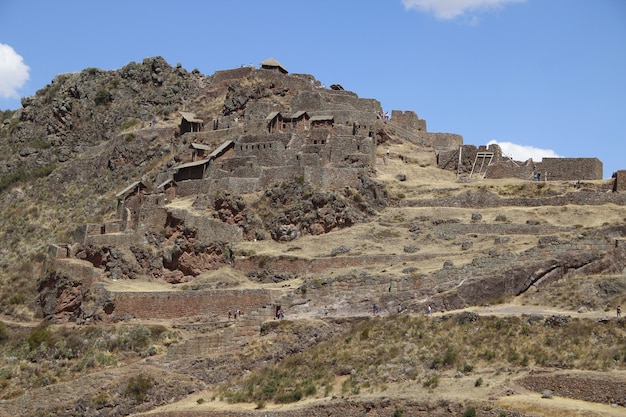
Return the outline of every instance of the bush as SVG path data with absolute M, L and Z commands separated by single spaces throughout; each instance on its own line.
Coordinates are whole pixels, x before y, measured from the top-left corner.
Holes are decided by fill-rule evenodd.
M 364 328 L 361 333 L 360 336 L 360 340 L 365 340 L 369 339 L 369 333 L 370 329 L 368 328 Z
M 489 361 L 493 360 L 496 356 L 496 352 L 490 349 L 486 349 L 483 353 L 482 357 L 483 356 L 487 361 Z
M 443 360 L 443 365 L 448 366 L 453 366 L 456 361 L 457 357 L 457 353 L 450 347 L 448 347 L 444 355 Z
M 9 339 L 9 333 L 6 325 L 4 322 L 0 321 L 0 343 L 2 343 L 7 340 Z
M 11 297 L 10 296 L 9 303 L 11 305 L 19 305 L 24 304 L 25 300 L 26 302 L 26 297 L 22 294 L 16 294 Z
M 56 168 L 56 163 L 52 163 L 35 169 L 31 171 L 26 171 L 25 169 L 21 168 L 13 172 L 8 173 L 0 176 L 0 192 L 1 192 L 13 185 L 13 184 L 47 176 Z
M 140 374 L 135 377 L 131 377 L 126 388 L 125 393 L 126 396 L 131 397 L 137 402 L 143 402 L 147 398 L 149 390 L 153 387 L 154 383 L 153 379 L 151 377 Z
M 437 374 L 433 374 L 423 383 L 423 387 L 428 388 L 435 388 L 437 387 L 439 382 L 439 378 Z
M 96 92 L 95 94 L 94 101 L 96 105 L 105 105 L 112 101 L 112 97 L 110 93 L 106 88 L 102 87 L 100 87 Z
M 275 401 L 279 404 L 284 404 L 296 402 L 303 398 L 303 394 L 301 390 L 297 389 L 292 392 L 288 392 L 277 395 Z
M 476 411 L 475 407 L 470 407 L 464 412 L 463 417 L 476 417 Z
M 130 349 L 137 351 L 141 350 L 147 347 L 150 342 L 151 338 L 151 330 L 143 325 L 139 325 L 131 330 L 129 337 Z
M 29 336 L 27 341 L 30 349 L 32 351 L 39 347 L 40 345 L 45 344 L 49 346 L 52 345 L 53 338 L 52 333 L 49 327 L 38 327 L 31 332 Z
M 136 125 L 141 122 L 138 119 L 134 118 L 130 119 L 128 119 L 121 124 L 120 129 L 121 130 L 123 131 L 128 129 Z

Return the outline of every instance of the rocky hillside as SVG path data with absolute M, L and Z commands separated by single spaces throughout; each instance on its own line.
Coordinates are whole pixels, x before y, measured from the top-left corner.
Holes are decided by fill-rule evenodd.
M 231 138 L 263 137 L 267 114 L 313 108 L 335 114 L 374 114 L 381 106 L 374 100 L 364 100 L 336 85 L 326 90 L 311 75 L 287 75 L 245 68 L 205 75 L 153 58 L 111 72 L 94 69 L 59 76 L 14 112 L 5 112 L 0 134 L 0 209 L 0 306 L 0 415 L 120 416 L 152 411 L 162 416 L 298 415 L 445 416 L 620 415 L 626 405 L 624 389 L 626 366 L 625 321 L 616 318 L 615 306 L 626 304 L 626 194 L 611 192 L 610 181 L 538 182 L 515 179 L 473 180 L 437 168 L 437 150 L 427 142 L 412 139 L 396 125 L 378 119 L 369 126 L 375 146 L 370 165 L 361 156 L 347 155 L 339 165 L 358 168 L 358 182 L 338 188 L 316 186 L 303 175 L 273 183 L 261 191 L 238 193 L 228 189 L 169 197 L 151 191 L 176 168 L 191 161 L 190 145 L 202 135 L 181 132 L 181 111 L 195 113 L 220 140 L 204 144 L 212 150 Z M 139 195 L 145 210 L 136 229 L 107 231 L 119 224 L 120 191 L 139 180 L 148 192 Z M 67 254 L 49 253 L 49 244 L 66 244 Z M 366 126 L 351 123 L 337 128 L 352 134 Z M 85 240 L 87 225 L 98 225 L 95 237 Z

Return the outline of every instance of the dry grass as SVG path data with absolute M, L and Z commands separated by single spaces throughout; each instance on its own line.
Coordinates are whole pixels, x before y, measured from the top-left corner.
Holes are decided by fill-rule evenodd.
M 499 408 L 510 409 L 529 414 L 547 417 L 620 417 L 624 416 L 624 410 L 620 407 L 612 407 L 611 405 L 594 403 L 566 398 L 555 397 L 550 399 L 541 398 L 541 394 L 535 393 L 522 394 L 499 398 L 495 404 Z
M 565 326 L 548 326 L 541 323 L 530 324 L 524 317 L 481 317 L 476 321 L 467 321 L 468 316 L 461 314 L 431 318 L 397 315 L 363 322 L 346 334 L 318 344 L 304 352 L 287 358 L 276 365 L 260 369 L 239 380 L 231 381 L 222 387 L 219 395 L 233 402 L 294 402 L 304 398 L 326 398 L 333 391 L 337 378 L 344 377 L 341 387 L 341 397 L 350 397 L 361 393 L 382 394 L 396 384 L 413 382 L 415 389 L 430 392 L 436 391 L 443 382 L 450 383 L 458 371 L 473 382 L 481 377 L 481 384 L 489 385 L 492 378 L 505 371 L 510 374 L 518 374 L 531 367 L 551 367 L 590 370 L 626 369 L 626 330 L 623 325 L 615 321 L 599 327 L 594 321 L 575 319 Z M 601 340 L 606 349 L 596 350 L 596 340 Z M 286 329 L 276 329 L 280 336 L 294 323 L 285 323 Z

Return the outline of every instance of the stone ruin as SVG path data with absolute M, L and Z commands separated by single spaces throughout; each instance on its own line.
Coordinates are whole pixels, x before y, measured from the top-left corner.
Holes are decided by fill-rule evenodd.
M 295 180 L 304 181 L 322 189 L 339 190 L 356 186 L 376 168 L 376 146 L 388 140 L 406 140 L 435 152 L 439 168 L 453 170 L 459 174 L 481 178 L 515 178 L 531 180 L 535 169 L 549 174 L 547 180 L 602 180 L 602 163 L 596 158 L 545 158 L 540 162 L 519 162 L 505 156 L 497 145 L 483 146 L 464 145 L 462 135 L 427 132 L 425 121 L 411 111 L 392 110 L 391 120 L 383 120 L 380 103 L 372 99 L 361 99 L 355 94 L 338 87 L 325 89 L 311 76 L 300 74 L 289 75 L 283 67 L 270 62 L 258 69 L 248 67 L 215 72 L 214 82 L 228 83 L 241 77 L 256 74 L 274 85 L 288 85 L 290 90 L 298 92 L 291 101 L 280 106 L 261 101 L 246 102 L 243 93 L 234 92 L 226 98 L 222 115 L 206 123 L 206 117 L 189 112 L 181 112 L 181 121 L 178 131 L 172 131 L 174 141 L 189 143 L 188 153 L 181 156 L 179 164 L 163 171 L 154 178 L 155 187 L 149 187 L 141 181 L 135 181 L 117 194 L 116 220 L 100 224 L 89 224 L 78 227 L 73 237 L 74 244 L 51 245 L 49 254 L 58 261 L 70 261 L 79 249 L 90 245 L 96 247 L 128 247 L 144 243 L 147 237 L 174 221 L 193 229 L 194 239 L 200 242 L 219 242 L 234 243 L 244 238 L 239 227 L 216 219 L 197 216 L 185 210 L 168 207 L 167 203 L 179 197 L 203 195 L 210 200 L 219 190 L 238 195 L 262 191 L 278 183 Z M 77 277 L 87 276 L 90 283 L 99 280 L 100 272 L 95 268 L 66 263 L 59 268 Z M 626 191 L 626 170 L 616 174 L 614 191 Z
M 162 227 L 168 215 L 163 205 L 175 198 L 198 195 L 211 196 L 224 189 L 235 195 L 257 192 L 268 188 L 273 184 L 299 179 L 322 189 L 339 189 L 356 186 L 363 176 L 368 176 L 375 167 L 377 145 L 393 138 L 409 141 L 435 152 L 438 168 L 456 171 L 458 175 L 476 178 L 516 178 L 530 181 L 538 171 L 542 180 L 602 180 L 602 162 L 595 158 L 545 158 L 540 162 L 528 161 L 518 162 L 505 155 L 498 145 L 481 146 L 465 145 L 459 134 L 427 132 L 426 122 L 413 111 L 392 110 L 390 121 L 384 119 L 381 105 L 377 100 L 359 98 L 356 94 L 339 87 L 325 88 L 309 74 L 290 74 L 276 59 L 268 59 L 261 64 L 261 68 L 247 67 L 218 71 L 212 76 L 214 82 L 227 84 L 244 77 L 256 75 L 274 86 L 282 85 L 297 93 L 290 102 L 278 107 L 261 100 L 247 102 L 237 90 L 227 95 L 222 115 L 207 123 L 204 118 L 188 111 L 180 112 L 181 122 L 173 140 L 190 143 L 189 153 L 182 156 L 182 163 L 157 175 L 154 189 L 149 189 L 142 181 L 135 181 L 117 194 L 117 220 L 101 224 L 83 225 L 77 228 L 73 241 L 83 244 L 115 245 L 136 243 L 142 233 Z M 240 232 L 233 226 L 209 219 L 200 223 L 201 233 L 231 242 L 239 239 Z M 614 192 L 626 189 L 623 170 L 615 174 Z
M 496 143 L 486 146 L 463 145 L 453 149 L 442 150 L 437 155 L 437 164 L 439 168 L 456 171 L 459 176 L 467 176 L 478 179 L 494 179 L 515 178 L 523 180 L 532 180 L 539 179 L 545 181 L 587 181 L 603 179 L 603 164 L 598 158 L 544 158 L 540 161 L 527 160 L 523 162 L 514 160 L 510 157 L 503 154 L 501 149 Z

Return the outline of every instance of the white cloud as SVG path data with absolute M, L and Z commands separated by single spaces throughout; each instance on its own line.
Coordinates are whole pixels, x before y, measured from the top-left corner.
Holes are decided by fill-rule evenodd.
M 29 74 L 30 68 L 24 64 L 22 56 L 16 53 L 14 49 L 8 45 L 0 43 L 0 97 L 5 98 L 19 98 L 17 90 L 23 86 L 26 81 L 30 78 Z
M 499 145 L 502 150 L 503 155 L 510 156 L 513 160 L 525 162 L 529 159 L 531 159 L 536 162 L 541 162 L 542 158 L 546 157 L 551 158 L 549 157 L 559 158 L 561 157 L 555 151 L 548 149 L 542 149 L 531 146 L 520 145 L 509 142 L 500 142 L 492 140 L 487 143 L 487 145 L 495 144 Z
M 460 17 L 469 12 L 478 12 L 498 10 L 508 3 L 514 3 L 523 2 L 527 0 L 401 0 L 407 10 L 415 9 L 422 12 L 434 14 L 437 19 L 446 20 L 454 19 Z

